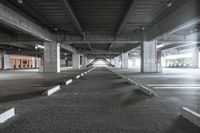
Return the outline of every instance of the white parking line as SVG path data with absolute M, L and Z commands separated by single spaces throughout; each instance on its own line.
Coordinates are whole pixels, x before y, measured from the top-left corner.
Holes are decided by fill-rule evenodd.
M 195 86 L 200 87 L 200 84 L 147 84 L 147 86 L 154 87 L 162 86 L 163 87 L 170 87 L 175 86 L 186 87 L 184 86 L 189 87 L 197 87 Z
M 58 85 L 46 91 L 43 95 L 47 95 L 48 96 L 54 93 L 59 90 L 60 90 L 60 85 Z
M 15 115 L 15 108 L 12 108 L 0 114 L 0 123 L 3 123 Z
M 189 87 L 177 86 L 174 86 L 170 87 L 152 87 L 155 89 L 196 89 L 196 90 L 200 89 L 200 87 L 188 86 Z
M 70 84 L 71 82 L 72 84 L 72 79 L 70 79 L 66 81 L 66 85 Z

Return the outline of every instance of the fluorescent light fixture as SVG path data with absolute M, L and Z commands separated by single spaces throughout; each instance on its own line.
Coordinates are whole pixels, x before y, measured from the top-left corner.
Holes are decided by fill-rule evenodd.
M 35 49 L 41 48 L 39 49 L 44 49 L 44 46 L 36 44 Z
M 164 46 L 165 45 L 161 44 L 157 46 L 157 49 L 164 47 Z
M 170 1 L 168 4 L 167 2 L 167 7 L 171 7 L 172 5 L 172 3 Z

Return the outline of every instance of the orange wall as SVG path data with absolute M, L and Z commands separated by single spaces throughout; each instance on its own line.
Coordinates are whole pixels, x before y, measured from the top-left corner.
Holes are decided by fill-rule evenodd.
M 10 69 L 21 68 L 32 68 L 34 65 L 32 60 L 33 60 L 31 56 L 26 56 L 11 54 L 13 55 L 9 55 L 10 65 Z

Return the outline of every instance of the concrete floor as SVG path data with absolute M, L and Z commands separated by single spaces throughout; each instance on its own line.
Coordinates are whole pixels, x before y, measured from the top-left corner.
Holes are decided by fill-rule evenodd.
M 179 107 L 187 104 L 199 108 L 199 99 L 190 100 L 191 97 L 196 97 L 200 92 L 198 89 L 196 93 L 178 93 L 175 91 L 160 91 L 159 96 L 155 97 L 149 97 L 140 92 L 137 87 L 128 84 L 123 80 L 104 68 L 96 68 L 85 76 L 77 80 L 68 86 L 61 86 L 62 90 L 49 97 L 42 97 L 40 96 L 29 99 L 17 100 L 2 103 L 1 106 L 15 106 L 17 115 L 13 118 L 9 120 L 4 124 L 0 126 L 0 133 L 34 133 L 38 132 L 43 133 L 84 133 L 129 133 L 137 132 L 138 133 L 199 133 L 200 129 L 186 120 L 179 116 Z
M 184 106 L 189 108 L 199 113 L 200 113 L 200 70 L 198 69 L 185 69 L 165 68 L 162 73 L 141 73 L 137 71 L 139 70 L 133 69 L 111 69 L 115 72 L 123 75 L 131 79 L 136 82 L 148 87 L 149 88 L 155 91 L 158 95 L 159 96 L 165 98 L 165 100 L 170 102 L 171 100 L 171 103 L 176 105 L 177 108 Z
M 35 69 L 25 69 L 23 70 L 8 70 L 0 71 L 0 104 L 18 100 L 33 98 L 39 96 L 45 91 L 51 87 L 55 86 L 59 84 L 63 83 L 67 80 L 76 76 L 89 69 L 84 69 L 76 70 L 72 69 L 64 70 L 60 73 L 59 74 L 53 73 L 40 73 Z M 2 106 L 1 104 L 0 107 Z

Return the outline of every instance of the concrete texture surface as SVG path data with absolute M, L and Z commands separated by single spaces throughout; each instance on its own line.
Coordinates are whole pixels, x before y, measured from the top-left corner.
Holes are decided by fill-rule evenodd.
M 40 73 L 35 71 L 35 69 L 27 69 L 25 70 L 14 70 L 0 71 L 0 104 L 9 102 L 12 101 L 27 99 L 36 97 L 40 97 L 42 93 L 46 91 L 46 90 L 55 86 L 62 83 L 64 84 L 67 80 L 73 78 L 77 75 L 80 74 L 85 71 L 90 70 L 88 69 L 81 69 L 77 70 L 73 69 L 69 69 L 61 72 L 62 73 Z M 1 104 L 0 106 L 2 109 Z
M 172 103 L 176 103 L 178 107 L 187 107 L 199 113 L 200 113 L 200 86 L 199 88 L 200 83 L 200 79 L 199 74 L 200 76 L 200 71 L 196 69 L 165 69 L 164 73 L 141 73 L 134 69 L 115 69 L 115 68 L 111 70 L 113 71 L 129 78 L 136 82 L 149 87 L 151 90 L 155 91 L 158 95 L 164 99 L 171 101 Z M 196 72 L 195 74 L 195 70 L 197 70 Z M 188 73 L 186 72 L 189 71 Z
M 2 106 L 16 105 L 16 116 L 2 125 L 0 125 L 0 132 L 5 133 L 59 133 L 134 133 L 199 133 L 200 129 L 189 121 L 179 116 L 180 106 L 184 104 L 181 98 L 185 98 L 185 95 L 179 95 L 182 93 L 164 91 L 159 93 L 163 94 L 156 97 L 150 97 L 146 96 L 136 88 L 128 83 L 123 79 L 119 78 L 108 70 L 103 68 L 97 68 L 81 78 L 76 80 L 67 86 L 61 86 L 61 90 L 50 97 L 36 97 L 31 99 L 27 99 L 19 101 L 13 101 L 6 104 L 3 103 Z M 192 94 L 189 93 L 188 99 L 185 99 L 187 103 L 192 101 L 187 101 Z M 173 96 L 177 94 L 177 97 Z M 192 105 L 198 105 L 193 103 Z

